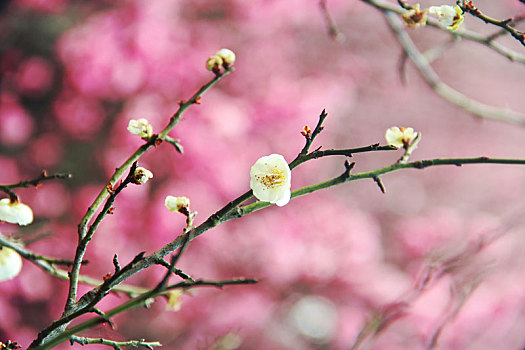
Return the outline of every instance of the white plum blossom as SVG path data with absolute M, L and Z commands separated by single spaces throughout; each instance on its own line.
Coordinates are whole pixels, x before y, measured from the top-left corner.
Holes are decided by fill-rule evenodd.
M 3 281 L 9 280 L 15 277 L 20 273 L 22 266 L 22 259 L 20 255 L 14 250 L 8 247 L 2 246 L 4 247 L 0 247 L 0 282 Z
M 153 134 L 153 129 L 151 125 L 147 119 L 143 118 L 136 120 L 130 120 L 127 129 L 131 134 L 137 135 L 143 138 L 150 139 Z
M 173 212 L 179 212 L 184 208 L 189 211 L 190 202 L 189 198 L 185 197 L 176 197 L 169 195 L 168 195 L 165 200 L 165 204 L 166 208 Z
M 12 202 L 10 198 L 4 198 L 0 200 L 0 221 L 4 221 L 9 223 L 18 224 L 23 226 L 27 225 L 33 222 L 33 213 L 31 209 L 28 205 L 22 203 L 17 200 Z
M 464 18 L 462 9 L 458 6 L 453 7 L 448 5 L 444 5 L 440 6 L 431 6 L 428 11 L 430 13 L 436 15 L 440 23 L 448 29 L 452 31 L 456 31 L 462 22 L 463 22 Z
M 137 184 L 141 184 L 145 183 L 151 178 L 153 178 L 153 173 L 147 169 L 142 167 L 137 167 L 134 172 L 133 177 L 133 182 Z
M 216 54 L 216 56 L 218 56 L 222 59 L 225 64 L 232 65 L 235 61 L 236 57 L 235 53 L 231 50 L 225 48 L 221 48 Z
M 291 195 L 291 171 L 286 161 L 282 155 L 276 154 L 273 154 L 259 158 L 251 168 L 250 173 L 250 186 L 253 191 L 254 196 L 261 201 L 269 202 L 278 206 L 284 206 L 290 201 Z
M 385 138 L 388 144 L 389 145 L 394 146 L 398 148 L 404 147 L 408 147 L 416 138 L 418 134 L 413 128 L 396 127 L 392 127 L 387 129 L 385 134 Z

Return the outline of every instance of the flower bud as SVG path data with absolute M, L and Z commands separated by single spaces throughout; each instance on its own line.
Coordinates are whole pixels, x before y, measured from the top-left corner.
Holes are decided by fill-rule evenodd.
M 10 223 L 18 224 L 24 226 L 29 224 L 33 222 L 33 213 L 30 207 L 22 203 L 17 200 L 12 202 L 10 198 L 4 198 L 0 200 L 0 221 L 4 221 Z
M 129 132 L 135 135 L 141 136 L 143 138 L 150 139 L 153 134 L 153 129 L 151 125 L 152 124 L 149 124 L 148 120 L 144 118 L 140 118 L 142 119 L 134 120 L 130 120 L 127 128 Z
M 14 250 L 8 247 L 2 246 L 4 247 L 0 247 L 0 281 L 4 281 L 9 280 L 15 277 L 20 273 L 22 266 L 22 259 L 20 255 Z
M 235 63 L 236 56 L 234 52 L 228 49 L 224 48 L 221 48 L 216 54 L 216 56 L 218 56 L 222 59 L 224 63 L 222 64 L 227 65 L 233 65 L 234 61 Z
M 220 67 L 222 66 L 224 62 L 222 58 L 216 55 L 214 56 L 209 57 L 206 63 L 206 68 L 211 71 L 215 72 L 219 72 L 220 71 Z
M 153 173 L 147 169 L 142 167 L 137 167 L 133 175 L 133 180 L 132 182 L 136 184 L 143 184 L 147 182 L 150 178 L 153 178 Z
M 185 197 L 176 197 L 168 195 L 165 200 L 165 204 L 166 208 L 173 212 L 180 212 L 184 214 L 189 213 L 190 202 L 189 198 Z

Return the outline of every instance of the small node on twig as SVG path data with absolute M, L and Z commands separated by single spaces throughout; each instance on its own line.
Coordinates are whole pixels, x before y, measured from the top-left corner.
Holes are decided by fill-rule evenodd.
M 175 147 L 176 151 L 182 154 L 184 153 L 184 149 L 182 145 L 180 144 L 180 140 L 172 138 L 169 136 L 167 134 L 163 140 L 169 143 Z
M 114 323 L 108 318 L 107 317 L 103 317 L 101 320 L 101 323 L 107 323 L 112 330 L 114 330 L 116 328 Z
M 156 134 L 152 136 L 152 140 L 154 140 L 153 146 L 156 147 L 160 145 L 163 141 L 162 139 L 158 137 L 158 134 Z
M 119 255 L 115 254 L 112 261 L 115 268 L 115 273 L 118 273 L 121 269 L 121 267 L 118 261 L 118 256 Z
M 99 309 L 95 307 L 93 307 L 91 311 L 94 313 L 98 314 L 96 315 L 104 316 L 105 314 L 104 312 Z
M 200 97 L 196 97 L 194 100 L 195 104 L 199 104 L 197 105 L 201 104 L 201 97 L 199 96 Z
M 343 177 L 346 179 L 350 177 L 350 173 L 353 168 L 354 168 L 355 164 L 355 162 L 350 163 L 348 160 L 345 160 L 344 167 L 345 165 L 345 172 L 343 173 Z
M 106 189 L 109 194 L 113 194 L 115 191 L 114 186 L 110 183 L 109 182 L 106 186 Z
M 373 176 L 372 178 L 374 181 L 378 186 L 383 194 L 385 194 L 385 188 L 383 183 L 379 176 Z

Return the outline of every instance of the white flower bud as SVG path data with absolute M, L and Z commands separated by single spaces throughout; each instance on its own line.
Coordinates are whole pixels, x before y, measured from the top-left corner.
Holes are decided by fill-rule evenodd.
M 0 247 L 0 281 L 4 281 L 9 280 L 15 277 L 20 273 L 22 266 L 22 259 L 20 255 L 14 250 L 8 247 L 2 246 L 4 247 Z
M 4 198 L 0 200 L 0 221 L 4 221 L 10 223 L 18 224 L 22 226 L 28 225 L 33 222 L 33 213 L 30 207 L 18 201 L 11 202 L 10 198 Z
M 250 186 L 253 191 L 254 196 L 259 200 L 282 206 L 286 205 L 290 201 L 291 195 L 291 171 L 286 161 L 282 155 L 272 154 L 271 155 L 262 157 L 251 167 L 250 174 Z
M 216 54 L 216 56 L 218 56 L 222 59 L 224 63 L 228 65 L 232 65 L 235 62 L 236 56 L 234 52 L 228 49 L 224 48 L 221 48 Z
M 182 300 L 183 290 L 181 289 L 174 289 L 176 290 L 172 290 L 167 293 L 168 297 L 168 302 L 166 306 L 166 311 L 171 311 L 176 312 L 180 310 L 182 305 Z
M 418 134 L 413 128 L 396 127 L 392 127 L 387 129 L 385 134 L 385 138 L 388 144 L 389 145 L 397 147 L 397 148 L 406 147 L 412 143 Z
M 185 197 L 176 197 L 168 195 L 165 200 L 165 204 L 166 208 L 173 212 L 181 212 L 181 210 L 186 209 L 184 210 L 189 211 L 190 202 L 189 198 Z
M 151 178 L 153 178 L 153 173 L 147 169 L 142 167 L 137 167 L 133 175 L 133 182 L 137 184 L 141 184 L 145 183 Z
M 143 138 L 150 138 L 153 134 L 153 129 L 151 125 L 152 124 L 149 124 L 148 120 L 144 118 L 140 118 L 142 119 L 134 120 L 130 120 L 127 128 L 129 132 L 135 135 L 137 135 Z
M 216 55 L 214 56 L 209 57 L 206 63 L 206 68 L 211 71 L 218 72 L 223 64 L 224 62 L 222 58 Z

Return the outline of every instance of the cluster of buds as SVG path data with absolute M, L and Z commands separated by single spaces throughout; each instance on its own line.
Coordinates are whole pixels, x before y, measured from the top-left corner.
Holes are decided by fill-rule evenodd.
M 228 69 L 234 64 L 236 57 L 235 53 L 229 49 L 223 48 L 218 51 L 214 56 L 209 57 L 206 63 L 206 68 L 211 71 L 212 71 L 216 74 L 220 74 L 222 66 L 224 69 Z
M 407 26 L 414 27 L 424 26 L 427 21 L 428 13 L 432 14 L 436 16 L 441 25 L 445 26 L 449 31 L 456 31 L 464 20 L 463 12 L 461 8 L 458 6 L 453 7 L 448 5 L 432 6 L 427 9 L 421 10 L 419 4 L 417 4 L 402 14 L 402 18 Z

